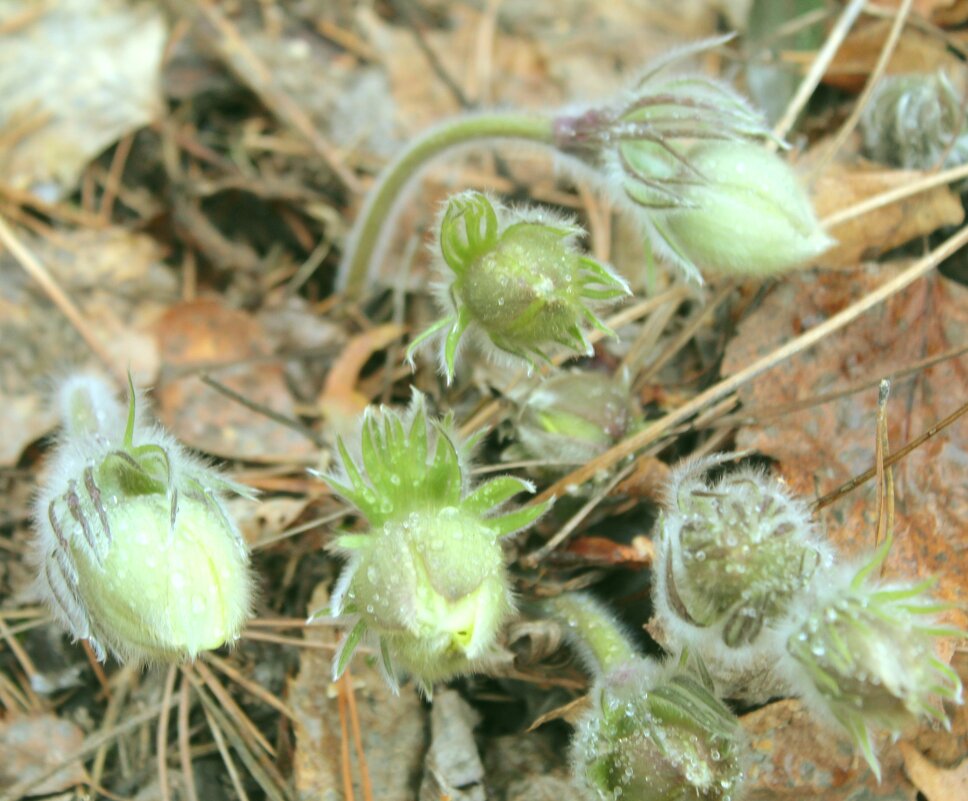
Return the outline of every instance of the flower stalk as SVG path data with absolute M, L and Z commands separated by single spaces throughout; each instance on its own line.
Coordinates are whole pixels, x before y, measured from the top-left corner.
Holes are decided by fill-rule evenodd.
M 448 151 L 469 143 L 490 140 L 515 140 L 550 145 L 553 138 L 553 123 L 550 118 L 524 113 L 483 113 L 449 120 L 433 128 L 412 142 L 380 175 L 375 186 L 371 189 L 349 235 L 339 272 L 338 287 L 349 301 L 357 299 L 365 289 L 373 266 L 387 240 L 395 209 L 409 184 L 435 159 Z

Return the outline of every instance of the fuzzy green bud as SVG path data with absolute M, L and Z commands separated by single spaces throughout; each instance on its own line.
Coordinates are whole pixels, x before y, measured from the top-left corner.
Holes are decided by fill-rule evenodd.
M 886 76 L 880 81 L 864 111 L 860 123 L 866 153 L 871 158 L 884 164 L 911 169 L 927 170 L 940 166 L 953 167 L 968 161 L 968 136 L 965 131 L 965 113 L 962 100 L 943 71 L 935 74 L 913 74 Z
M 683 56 L 723 43 L 731 37 L 722 37 L 673 53 L 648 69 L 643 78 L 614 104 L 555 119 L 556 146 L 596 167 L 603 187 L 615 201 L 637 213 L 657 252 L 682 268 L 687 275 L 701 282 L 701 271 L 738 275 L 766 276 L 805 265 L 831 245 L 794 173 L 781 158 L 763 145 L 775 139 L 765 119 L 732 87 L 701 75 L 665 75 L 665 68 Z
M 657 555 L 654 599 L 657 615 L 670 635 L 682 637 L 710 663 L 715 663 L 717 654 L 739 659 L 744 650 L 756 645 L 763 631 L 785 616 L 794 597 L 809 584 L 819 566 L 831 563 L 826 547 L 817 539 L 808 508 L 779 482 L 754 469 L 741 469 L 713 482 L 706 480 L 705 471 L 731 457 L 726 454 L 705 460 L 688 462 L 677 470 L 668 489 Z
M 100 659 L 109 650 L 120 659 L 153 662 L 179 662 L 236 639 L 250 613 L 251 593 L 247 548 L 218 494 L 225 490 L 247 492 L 186 455 L 179 444 L 161 430 L 138 421 L 133 387 L 127 415 L 102 380 L 78 375 L 66 381 L 59 392 L 65 432 L 52 460 L 50 476 L 37 501 L 34 559 L 39 568 L 38 586 L 56 617 L 77 638 L 88 639 Z
M 782 665 L 791 686 L 822 717 L 835 719 L 848 733 L 879 778 L 880 772 L 872 741 L 872 731 L 881 730 L 897 735 L 922 715 L 947 725 L 947 716 L 937 702 L 941 699 L 962 702 L 962 685 L 956 673 L 936 657 L 935 648 L 938 636 L 964 637 L 964 632 L 939 625 L 934 617 L 949 606 L 934 602 L 925 594 L 933 581 L 880 583 L 870 578 L 884 563 L 890 544 L 888 540 L 862 568 L 844 566 L 815 588 L 814 596 L 786 628 L 786 658 Z
M 682 186 L 683 207 L 653 216 L 652 222 L 668 255 L 681 263 L 694 265 L 701 270 L 730 275 L 769 276 L 805 265 L 829 248 L 833 242 L 819 224 L 810 201 L 793 172 L 783 159 L 763 146 L 746 142 L 703 142 L 692 147 L 686 152 L 689 168 L 683 168 L 683 175 L 694 172 L 704 177 Z
M 584 232 L 571 221 L 534 209 L 507 209 L 479 192 L 469 191 L 450 198 L 439 224 L 438 249 L 446 272 L 453 274 L 440 285 L 439 300 L 447 315 L 412 343 L 409 353 L 436 334 L 442 337 L 441 363 L 448 380 L 452 380 L 458 346 L 465 331 L 473 331 L 486 350 L 522 359 L 532 366 L 536 357 L 547 361 L 546 348 L 556 343 L 585 354 L 591 351 L 584 332 L 586 324 L 612 334 L 593 312 L 590 306 L 628 294 L 628 285 L 608 268 L 580 252 L 575 242 Z
M 352 627 L 334 660 L 334 675 L 342 674 L 356 646 L 365 638 L 377 643 L 386 679 L 395 687 L 398 667 L 414 678 L 428 695 L 435 683 L 474 669 L 492 653 L 500 630 L 513 608 L 500 538 L 531 525 L 546 509 L 546 505 L 528 507 L 498 515 L 495 510 L 516 494 L 534 489 L 529 483 L 509 476 L 493 479 L 471 491 L 468 480 L 465 449 L 453 432 L 451 420 L 431 421 L 426 416 L 423 395 L 417 394 L 406 416 L 384 408 L 379 416 L 368 412 L 363 418 L 359 465 L 341 440 L 339 444 L 343 475 L 323 477 L 332 488 L 358 508 L 371 526 L 365 534 L 344 534 L 336 540 L 335 549 L 349 559 L 333 595 L 331 613 L 346 616 Z
M 622 439 L 640 416 L 627 382 L 599 373 L 571 371 L 557 374 L 545 380 L 520 401 L 513 432 L 518 445 L 504 454 L 509 458 L 538 459 L 566 467 L 588 462 Z
M 673 662 L 664 666 L 638 658 L 608 672 L 591 690 L 592 707 L 579 721 L 572 749 L 575 778 L 592 798 L 608 801 L 725 801 L 738 798 L 743 784 L 746 741 L 735 715 L 712 694 L 708 683 Z

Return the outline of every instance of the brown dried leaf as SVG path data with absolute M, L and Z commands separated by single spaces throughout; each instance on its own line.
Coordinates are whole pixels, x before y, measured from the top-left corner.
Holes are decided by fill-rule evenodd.
M 876 65 L 893 22 L 886 19 L 875 19 L 856 25 L 839 48 L 824 77 L 825 83 L 851 91 L 860 91 Z M 962 64 L 948 49 L 943 39 L 921 31 L 908 25 L 903 31 L 886 69 L 886 75 L 910 73 L 930 73 L 945 69 L 951 76 L 961 72 Z M 810 63 L 816 54 L 803 54 L 806 63 Z
M 287 417 L 295 418 L 295 405 L 285 382 L 281 364 L 263 359 L 273 352 L 266 333 L 258 320 L 245 312 L 231 308 L 213 298 L 174 305 L 161 318 L 155 327 L 163 365 L 163 373 L 156 392 L 159 416 L 178 438 L 190 446 L 222 457 L 264 462 L 289 462 L 307 457 L 315 452 L 315 446 L 299 433 L 241 404 L 203 383 L 196 374 L 221 365 L 239 363 L 235 367 L 214 372 L 212 377 L 248 399 Z
M 745 405 L 753 414 L 883 376 L 968 341 L 968 289 L 934 274 L 862 316 L 843 331 L 781 364 L 739 392 Z M 896 541 L 885 567 L 885 574 L 912 577 L 940 576 L 937 595 L 961 605 L 968 601 L 968 551 L 962 545 L 968 525 L 968 487 L 964 480 L 964 466 L 968 461 L 968 420 L 963 418 L 907 456 L 894 467 L 897 510 Z M 736 447 L 758 451 L 779 460 L 780 470 L 795 491 L 810 497 L 827 493 L 873 465 L 877 389 L 873 388 L 740 430 Z M 723 369 L 727 375 L 837 312 L 895 275 L 897 265 L 883 265 L 849 273 L 801 273 L 778 287 L 751 316 L 740 324 L 737 335 L 728 348 Z M 887 412 L 891 449 L 896 449 L 954 411 L 964 400 L 968 377 L 968 357 L 962 356 L 896 380 Z M 829 537 L 841 552 L 853 556 L 867 552 L 873 543 L 876 516 L 873 481 L 825 510 Z M 954 615 L 964 625 L 963 611 Z
M 913 783 L 928 801 L 962 801 L 968 797 L 968 757 L 955 767 L 950 769 L 941 768 L 927 759 L 915 748 L 907 743 L 901 743 L 899 747 L 903 756 L 906 770 Z
M 403 334 L 406 329 L 401 325 L 388 323 L 369 330 L 350 339 L 339 358 L 333 363 L 317 405 L 335 431 L 346 431 L 371 400 L 356 389 L 360 376 L 360 372 L 371 356 L 385 348 Z
M 853 267 L 916 238 L 927 235 L 941 227 L 960 224 L 964 219 L 964 210 L 959 196 L 945 185 L 903 199 L 832 228 L 829 232 L 839 243 L 815 260 L 820 267 Z M 850 167 L 835 163 L 820 176 L 815 185 L 813 201 L 818 214 L 822 219 L 874 196 L 911 183 L 924 175 L 915 171 Z
M 114 228 L 92 230 L 61 231 L 45 239 L 22 235 L 24 243 L 77 305 L 90 332 L 120 364 L 130 369 L 138 385 L 152 384 L 158 369 L 158 353 L 149 328 L 166 300 L 174 296 L 174 281 L 160 261 L 157 245 L 149 237 Z M 0 251 L 0 404 L 5 412 L 0 418 L 0 466 L 15 465 L 24 447 L 51 430 L 58 421 L 48 402 L 52 380 L 72 370 L 100 369 L 78 333 L 9 255 Z
M 769 705 L 742 717 L 741 722 L 749 737 L 752 754 L 749 768 L 747 798 L 751 801 L 777 801 L 781 799 L 821 801 L 846 801 L 850 799 L 884 799 L 914 801 L 918 792 L 903 775 L 901 758 L 895 747 L 883 747 L 878 754 L 884 779 L 879 783 L 863 759 L 856 754 L 849 742 L 834 731 L 824 728 L 795 700 L 783 700 Z
M 59 762 L 82 746 L 84 739 L 84 732 L 75 724 L 52 715 L 38 715 L 0 721 L 0 787 L 11 786 L 17 782 L 27 781 Z M 79 759 L 65 765 L 64 768 L 32 788 L 31 795 L 46 795 L 63 791 L 88 781 L 87 775 Z
M 46 199 L 56 199 L 72 189 L 86 164 L 109 145 L 158 116 L 163 109 L 159 78 L 166 28 L 162 12 L 150 4 L 132 4 L 118 0 L 60 0 L 38 4 L 30 0 L 12 0 L 0 8 L 0 181 L 21 189 L 30 189 Z

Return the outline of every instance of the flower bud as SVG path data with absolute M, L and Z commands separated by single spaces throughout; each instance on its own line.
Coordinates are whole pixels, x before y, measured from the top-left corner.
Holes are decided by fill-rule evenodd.
M 439 227 L 438 245 L 441 258 L 454 277 L 440 286 L 439 302 L 448 314 L 412 342 L 408 355 L 435 334 L 443 335 L 441 363 L 449 382 L 453 378 L 457 348 L 465 330 L 476 331 L 485 348 L 525 360 L 532 366 L 536 357 L 547 361 L 544 349 L 556 343 L 587 354 L 591 349 L 583 331 L 586 324 L 613 334 L 590 309 L 596 302 L 612 300 L 630 293 L 626 283 L 607 267 L 580 253 L 574 241 L 584 233 L 575 223 L 541 211 L 526 209 L 509 210 L 476 191 L 467 191 L 449 199 Z
M 968 162 L 968 136 L 965 131 L 965 112 L 961 99 L 943 71 L 935 74 L 913 74 L 886 76 L 879 82 L 861 118 L 860 124 L 866 155 L 884 164 L 911 169 L 928 170 L 939 166 L 952 167 Z
M 163 431 L 138 421 L 133 386 L 127 416 L 104 381 L 81 374 L 66 381 L 58 393 L 65 431 L 53 456 L 49 479 L 39 496 L 35 512 L 34 558 L 39 568 L 38 585 L 56 618 L 77 638 L 88 639 L 100 660 L 108 649 L 121 660 L 178 662 L 237 639 L 251 609 L 251 589 L 247 548 L 218 495 L 222 491 L 248 492 L 187 456 L 179 444 Z
M 410 412 L 404 416 L 383 408 L 380 418 L 369 412 L 364 416 L 360 448 L 363 471 L 340 440 L 339 447 L 344 477 L 323 477 L 333 490 L 355 505 L 371 525 L 366 534 L 343 534 L 334 546 L 349 559 L 333 594 L 331 614 L 348 616 L 354 624 L 334 660 L 334 676 L 342 674 L 355 648 L 365 636 L 378 641 L 384 675 L 395 688 L 397 666 L 414 678 L 429 696 L 434 683 L 473 669 L 493 651 L 497 635 L 513 606 L 500 538 L 531 525 L 548 506 L 531 506 L 497 516 L 493 512 L 509 498 L 534 488 L 527 482 L 506 475 L 469 490 L 464 454 L 449 421 L 427 421 L 423 396 L 416 392 Z
M 833 243 L 820 227 L 809 201 L 786 162 L 762 145 L 773 136 L 763 116 L 731 87 L 700 75 L 662 76 L 663 69 L 684 53 L 695 52 L 726 41 L 727 37 L 696 45 L 657 64 L 616 104 L 557 118 L 555 127 L 557 147 L 597 167 L 607 177 L 603 184 L 617 202 L 637 208 L 654 247 L 693 278 L 701 281 L 700 270 L 735 275 L 770 275 L 804 265 Z
M 746 741 L 735 715 L 711 693 L 709 686 L 674 662 L 663 666 L 639 658 L 610 671 L 591 689 L 592 708 L 579 720 L 572 751 L 576 781 L 594 798 L 609 801 L 620 799 L 640 801 L 725 801 L 738 798 L 743 784 Z
M 687 151 L 688 167 L 704 176 L 704 180 L 690 182 L 682 188 L 683 207 L 653 216 L 652 223 L 669 255 L 680 262 L 718 273 L 736 275 L 768 276 L 805 265 L 829 248 L 833 241 L 820 226 L 809 200 L 791 169 L 780 157 L 760 145 L 743 142 L 703 142 Z
M 668 492 L 666 506 L 661 519 L 655 571 L 654 602 L 657 615 L 664 629 L 700 655 L 718 678 L 721 665 L 757 665 L 762 651 L 773 647 L 766 632 L 786 615 L 792 601 L 810 582 L 818 568 L 831 562 L 826 547 L 817 540 L 807 507 L 789 494 L 783 485 L 754 469 L 741 469 L 710 483 L 703 474 L 710 468 L 730 458 L 728 453 L 713 458 L 688 462 L 677 470 Z
M 514 428 L 517 445 L 506 457 L 542 460 L 565 467 L 587 463 L 623 438 L 640 415 L 626 381 L 595 372 L 568 371 L 557 374 L 543 381 L 520 401 Z
M 791 685 L 817 713 L 842 725 L 880 779 L 880 772 L 872 741 L 872 730 L 881 729 L 896 735 L 922 715 L 947 724 L 947 717 L 937 699 L 961 701 L 962 685 L 956 673 L 935 656 L 935 640 L 942 636 L 964 637 L 964 632 L 939 626 L 934 616 L 948 607 L 934 602 L 925 594 L 933 581 L 880 583 L 869 578 L 884 563 L 891 541 L 887 541 L 863 567 L 843 567 L 817 585 L 809 604 L 789 623 L 786 645 L 787 656 L 782 666 Z

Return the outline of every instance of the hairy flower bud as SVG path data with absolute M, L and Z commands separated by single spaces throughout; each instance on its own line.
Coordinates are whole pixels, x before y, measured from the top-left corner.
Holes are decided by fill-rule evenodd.
M 81 374 L 64 382 L 59 395 L 65 431 L 53 456 L 49 479 L 39 495 L 35 512 L 34 558 L 39 568 L 38 585 L 54 615 L 76 638 L 88 639 L 100 659 L 108 649 L 120 659 L 175 662 L 194 658 L 199 651 L 216 648 L 237 638 L 251 610 L 251 583 L 246 546 L 218 494 L 226 490 L 249 493 L 186 455 L 180 445 L 162 430 L 139 422 L 133 386 L 127 415 L 104 382 Z
M 785 615 L 793 597 L 807 586 L 818 567 L 831 561 L 825 546 L 818 541 L 806 504 L 792 497 L 783 485 L 756 469 L 743 469 L 727 474 L 714 483 L 706 479 L 705 472 L 732 457 L 729 453 L 708 459 L 687 462 L 677 470 L 668 489 L 666 508 L 662 516 L 656 572 L 655 606 L 665 628 L 687 637 L 695 648 L 703 641 L 715 641 L 722 648 L 738 651 L 757 642 L 760 633 Z
M 762 115 L 731 87 L 701 75 L 663 75 L 665 68 L 683 56 L 723 43 L 731 37 L 721 37 L 672 54 L 649 69 L 638 83 L 614 104 L 556 118 L 556 146 L 601 170 L 607 178 L 602 184 L 619 203 L 636 208 L 656 250 L 682 268 L 690 277 L 701 281 L 700 270 L 729 274 L 770 275 L 804 265 L 829 247 L 832 241 L 821 229 L 808 199 L 786 162 L 762 145 L 774 137 Z
M 728 708 L 711 693 L 710 685 L 672 661 L 664 666 L 639 658 L 614 669 L 597 682 L 591 692 L 592 708 L 579 720 L 572 751 L 576 781 L 593 797 L 605 801 L 726 801 L 738 798 L 743 784 L 746 743 L 740 724 Z
M 596 372 L 569 371 L 557 374 L 543 381 L 519 401 L 517 418 L 513 425 L 516 444 L 505 452 L 505 458 L 538 459 L 566 469 L 592 460 L 624 437 L 640 415 L 626 381 Z
M 465 331 L 471 329 L 486 346 L 534 364 L 534 358 L 547 359 L 544 349 L 556 343 L 586 354 L 591 350 L 584 333 L 585 324 L 613 334 L 595 315 L 589 304 L 616 299 L 630 292 L 625 282 L 605 266 L 580 253 L 574 241 L 584 233 L 574 222 L 544 212 L 528 209 L 509 210 L 477 191 L 467 191 L 449 199 L 440 223 L 438 243 L 441 258 L 454 277 L 440 285 L 439 302 L 448 314 L 411 343 L 409 354 L 434 335 L 442 335 L 441 365 L 449 381 L 453 377 L 458 346 Z
M 529 483 L 509 476 L 494 479 L 470 491 L 463 452 L 448 418 L 442 422 L 427 421 L 423 396 L 416 392 L 410 412 L 404 416 L 384 408 L 379 417 L 369 412 L 364 416 L 360 449 L 363 472 L 340 440 L 343 477 L 323 477 L 333 490 L 355 505 L 371 525 L 366 534 L 342 534 L 334 547 L 350 559 L 333 594 L 331 613 L 350 617 L 353 624 L 334 660 L 334 676 L 342 674 L 354 649 L 365 636 L 378 641 L 382 667 L 390 685 L 396 687 L 396 666 L 412 676 L 428 695 L 435 683 L 473 669 L 492 652 L 500 629 L 513 607 L 500 538 L 531 525 L 548 506 L 529 506 L 497 516 L 495 510 L 514 495 L 534 489 Z
M 880 583 L 870 578 L 885 561 L 891 541 L 887 541 L 863 567 L 843 567 L 816 584 L 812 598 L 787 626 L 786 657 L 782 665 L 792 690 L 798 692 L 815 711 L 843 726 L 879 778 L 880 772 L 872 741 L 872 730 L 884 730 L 896 735 L 920 716 L 930 717 L 947 725 L 947 717 L 937 699 L 961 701 L 962 685 L 956 673 L 935 656 L 935 640 L 941 636 L 963 637 L 965 632 L 940 626 L 934 617 L 949 606 L 933 602 L 925 593 L 934 581 Z
M 966 115 L 961 99 L 944 72 L 933 74 L 913 74 L 886 76 L 880 80 L 861 118 L 860 124 L 866 153 L 869 157 L 884 164 L 911 169 L 928 170 L 939 166 L 952 167 L 968 162 L 968 134 L 965 130 Z
M 829 248 L 833 241 L 820 226 L 809 200 L 789 166 L 776 154 L 759 145 L 745 142 L 704 142 L 691 147 L 686 154 L 688 169 L 702 175 L 704 179 L 688 182 L 682 189 L 683 207 L 654 215 L 652 223 L 667 254 L 682 264 L 730 275 L 768 276 L 805 265 Z

